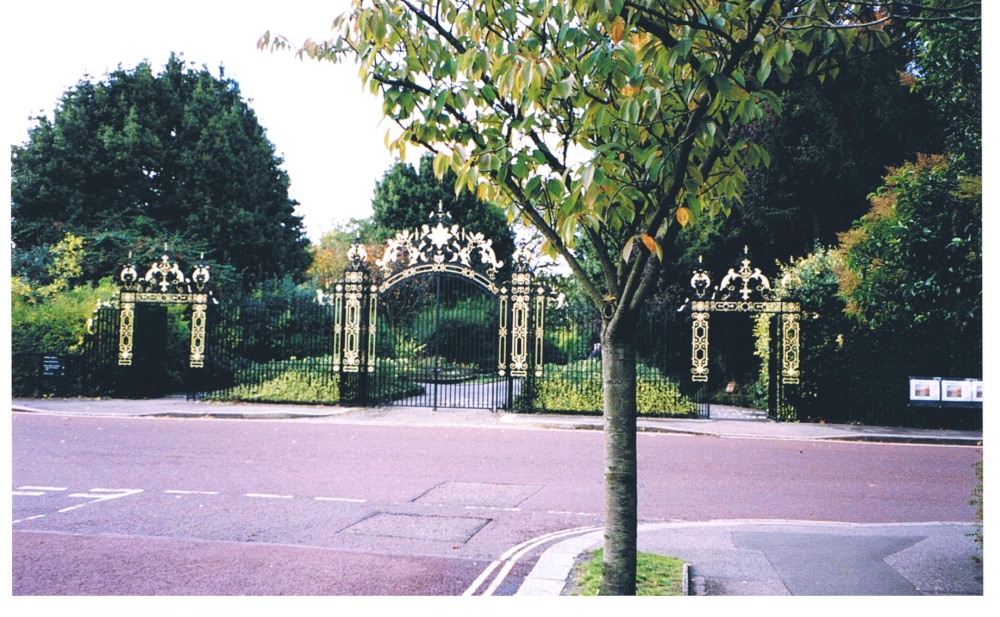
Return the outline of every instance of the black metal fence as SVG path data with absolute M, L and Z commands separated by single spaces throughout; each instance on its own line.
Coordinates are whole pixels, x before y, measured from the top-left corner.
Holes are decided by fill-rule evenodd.
M 586 319 L 570 310 L 550 310 L 546 316 L 543 375 L 500 375 L 498 300 L 467 281 L 451 276 L 430 276 L 404 282 L 380 297 L 378 301 L 374 371 L 349 373 L 339 372 L 333 355 L 333 307 L 310 302 L 247 303 L 214 307 L 210 314 L 206 358 L 194 396 L 205 399 L 287 403 L 384 405 L 599 414 L 602 406 L 600 362 L 588 356 L 599 336 L 599 320 L 589 311 Z M 648 415 L 706 416 L 705 392 L 674 373 L 664 372 L 669 358 L 681 356 L 673 347 L 684 340 L 668 328 L 644 337 L 640 348 L 639 385 L 640 413 Z
M 136 311 L 132 366 L 118 365 L 119 313 L 112 306 L 97 310 L 79 354 L 60 352 L 12 358 L 14 396 L 103 396 L 137 398 L 178 394 L 215 400 L 336 405 L 355 398 L 360 385 L 366 394 L 364 404 L 507 409 L 521 412 L 600 413 L 602 398 L 600 362 L 593 349 L 599 341 L 600 319 L 593 311 L 576 308 L 549 309 L 546 314 L 542 375 L 498 376 L 495 299 L 446 278 L 400 287 L 379 301 L 375 370 L 370 374 L 338 373 L 333 356 L 333 308 L 308 299 L 228 302 L 209 306 L 204 368 L 188 367 L 190 315 L 182 306 L 138 305 Z M 804 322 L 803 384 L 780 390 L 781 404 L 793 409 L 799 421 L 980 430 L 982 426 L 982 408 L 913 406 L 907 401 L 908 376 L 975 377 L 978 359 L 973 348 L 969 358 L 952 361 L 955 374 L 940 374 L 941 361 L 932 337 L 862 341 L 842 349 L 843 358 L 825 357 L 826 366 L 808 355 L 809 323 Z M 733 320 L 731 332 L 723 319 L 713 321 L 712 368 L 709 382 L 697 384 L 690 380 L 691 348 L 690 316 L 673 306 L 652 306 L 639 328 L 637 400 L 641 414 L 707 417 L 715 404 L 745 404 L 768 394 L 746 392 L 751 376 L 740 366 L 753 364 L 754 352 L 740 344 L 741 333 L 753 327 L 746 321 Z M 724 348 L 729 339 L 742 355 Z
M 584 413 L 601 413 L 603 406 L 600 339 L 601 319 L 596 310 L 572 305 L 548 310 L 545 319 L 542 376 L 530 375 L 524 380 L 514 407 L 523 411 L 538 411 Z M 675 317 L 653 308 L 638 325 L 637 348 L 637 408 L 642 416 L 709 417 L 708 385 L 693 383 L 690 377 L 690 319 Z
M 602 407 L 600 360 L 590 356 L 599 335 L 600 320 L 593 311 L 549 310 L 546 317 L 542 375 L 499 375 L 498 299 L 453 276 L 421 278 L 396 287 L 379 299 L 374 370 L 370 373 L 341 373 L 333 356 L 334 307 L 306 299 L 231 302 L 211 305 L 208 310 L 204 367 L 188 367 L 190 315 L 184 307 L 139 304 L 136 308 L 132 364 L 119 366 L 119 310 L 106 306 L 95 313 L 81 353 L 14 359 L 23 382 L 17 393 L 23 396 L 100 396 L 138 398 L 178 394 L 206 400 L 314 404 L 358 403 L 362 404 L 599 414 Z M 640 339 L 638 382 L 640 413 L 650 415 L 706 416 L 705 390 L 693 387 L 671 359 L 683 357 L 684 334 L 652 322 Z

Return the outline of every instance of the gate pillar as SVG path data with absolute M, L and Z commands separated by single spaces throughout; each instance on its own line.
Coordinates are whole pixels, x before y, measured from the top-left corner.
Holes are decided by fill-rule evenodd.
M 522 245 L 513 256 L 513 270 L 509 283 L 500 287 L 500 311 L 498 369 L 498 375 L 513 377 L 542 376 L 544 340 L 545 307 L 553 293 L 545 286 L 537 283 L 530 266 L 530 253 Z
M 349 260 L 343 282 L 335 284 L 333 298 L 334 311 L 333 370 L 340 378 L 340 398 L 342 403 L 360 405 L 367 404 L 370 375 L 375 369 L 375 345 L 377 318 L 376 294 L 370 271 L 366 263 L 367 252 L 360 238 L 356 237 L 347 255 Z

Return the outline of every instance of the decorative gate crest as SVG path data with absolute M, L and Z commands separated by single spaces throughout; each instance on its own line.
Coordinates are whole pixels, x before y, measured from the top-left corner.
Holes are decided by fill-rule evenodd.
M 209 267 L 202 254 L 188 278 L 176 261 L 172 261 L 165 246 L 161 260 L 154 263 L 141 278 L 133 261 L 131 251 L 120 274 L 119 315 L 119 342 L 118 365 L 131 366 L 135 319 L 135 307 L 136 303 L 187 304 L 192 306 L 190 357 L 190 366 L 194 368 L 204 367 L 208 292 L 206 286 L 210 278 Z
M 716 288 L 712 289 L 710 275 L 703 268 L 694 271 L 691 282 L 696 298 L 691 302 L 692 320 L 692 380 L 698 382 L 708 382 L 709 317 L 712 312 L 774 313 L 780 316 L 782 332 L 782 361 L 781 378 L 783 384 L 798 384 L 800 375 L 800 303 L 780 300 L 769 300 L 766 296 L 771 290 L 770 281 L 759 269 L 751 267 L 746 246 L 739 271 L 731 268 Z M 711 297 L 705 298 L 711 288 Z
M 451 215 L 443 210 L 443 205 L 439 202 L 437 210 L 430 214 L 430 224 L 425 224 L 419 229 L 401 231 L 388 241 L 382 258 L 376 261 L 385 278 L 378 288 L 380 294 L 404 279 L 432 272 L 445 272 L 469 278 L 495 295 L 499 293 L 495 280 L 497 272 L 504 264 L 496 259 L 491 239 L 486 239 L 482 233 L 468 231 L 452 223 Z

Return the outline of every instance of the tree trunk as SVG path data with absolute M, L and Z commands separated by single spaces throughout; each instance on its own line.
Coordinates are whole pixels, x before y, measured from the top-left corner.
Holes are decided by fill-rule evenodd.
M 637 512 L 636 391 L 636 350 L 634 325 L 615 319 L 605 323 L 602 332 L 602 374 L 604 406 L 605 468 L 605 526 L 602 577 L 600 587 L 600 595 L 636 595 Z

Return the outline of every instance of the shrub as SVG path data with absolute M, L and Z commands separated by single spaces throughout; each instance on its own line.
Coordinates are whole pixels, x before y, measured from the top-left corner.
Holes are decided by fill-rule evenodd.
M 250 402 L 336 404 L 340 402 L 340 394 L 337 380 L 333 378 L 318 378 L 302 372 L 287 371 L 258 383 L 245 383 L 231 389 L 222 394 L 214 394 L 207 398 L 211 400 L 225 400 Z
M 34 394 L 34 379 L 41 356 L 50 354 L 68 356 L 80 355 L 87 331 L 88 321 L 99 301 L 106 301 L 116 296 L 117 290 L 108 278 L 95 287 L 85 284 L 76 287 L 56 289 L 35 286 L 14 277 L 11 281 L 11 310 L 12 393 L 16 396 L 30 396 Z
M 235 386 L 208 394 L 205 400 L 226 401 L 316 404 L 340 404 L 342 394 L 338 375 L 332 372 L 331 356 L 298 359 L 293 359 L 251 364 L 234 370 Z M 396 377 L 390 380 L 371 380 L 368 396 L 371 401 L 382 403 L 423 393 L 423 388 L 406 377 Z
M 603 390 L 599 362 L 584 360 L 564 366 L 546 365 L 543 378 L 530 380 L 523 388 L 519 400 L 515 402 L 515 408 L 570 412 L 591 412 L 601 413 L 603 409 Z M 679 391 L 678 384 L 664 376 L 656 369 L 639 364 L 637 370 L 636 394 L 638 414 L 648 416 L 691 416 L 697 413 L 696 405 Z

